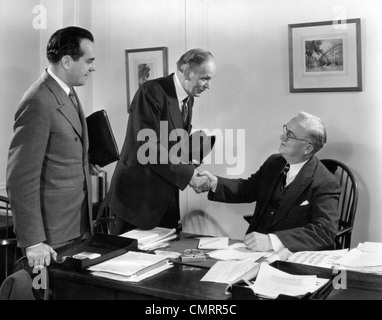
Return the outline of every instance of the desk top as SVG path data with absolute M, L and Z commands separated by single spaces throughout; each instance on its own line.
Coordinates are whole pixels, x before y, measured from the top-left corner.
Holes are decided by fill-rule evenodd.
M 123 282 L 95 276 L 86 271 L 74 271 L 53 266 L 49 268 L 50 284 L 56 299 L 155 299 L 178 300 L 232 300 L 231 295 L 225 295 L 226 284 L 200 281 L 217 260 L 209 258 L 204 262 L 184 263 L 175 259 L 173 267 L 137 283 L 129 282 Z M 371 283 L 376 283 L 374 278 L 377 275 L 354 275 L 349 271 L 348 278 L 348 289 L 333 290 L 327 299 L 334 300 L 345 300 L 382 299 L 382 293 L 379 287 L 371 286 L 370 288 L 360 287 L 361 281 L 369 287 Z M 180 240 L 171 242 L 170 246 L 162 250 L 182 252 L 186 249 L 198 248 L 198 235 L 181 234 Z M 307 269 L 316 268 L 307 265 Z M 382 277 L 378 277 L 379 281 Z

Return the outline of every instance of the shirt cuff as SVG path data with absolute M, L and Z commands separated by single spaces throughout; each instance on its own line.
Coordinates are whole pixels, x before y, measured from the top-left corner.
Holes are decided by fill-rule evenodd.
M 39 243 L 25 248 L 26 249 L 32 248 L 38 246 L 42 244 L 42 242 Z
M 271 241 L 272 247 L 274 251 L 277 251 L 283 248 L 285 248 L 285 247 L 278 237 L 277 236 L 276 234 L 269 234 L 270 239 Z

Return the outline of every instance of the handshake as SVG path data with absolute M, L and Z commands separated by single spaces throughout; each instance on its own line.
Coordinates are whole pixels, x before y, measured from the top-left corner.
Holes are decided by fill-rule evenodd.
M 189 184 L 194 190 L 197 194 L 198 194 L 209 191 L 210 189 L 215 190 L 217 185 L 218 180 L 216 176 L 212 175 L 209 171 L 199 171 L 195 170 L 193 176 L 190 181 Z

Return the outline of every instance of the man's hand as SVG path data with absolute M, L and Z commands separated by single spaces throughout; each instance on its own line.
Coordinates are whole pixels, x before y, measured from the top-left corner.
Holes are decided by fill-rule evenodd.
M 101 172 L 105 172 L 107 170 L 105 170 L 101 167 L 99 165 L 95 165 L 91 164 L 89 165 L 90 173 L 93 175 L 97 175 L 101 173 Z
M 265 251 L 269 251 L 273 250 L 271 240 L 268 234 L 264 234 L 256 232 L 252 232 L 250 233 L 245 235 L 243 242 L 251 251 L 260 251 L 264 252 Z
M 209 180 L 207 176 L 201 176 L 196 169 L 194 172 L 193 176 L 190 181 L 189 184 L 194 190 L 197 194 L 210 190 L 210 184 Z
M 57 253 L 48 245 L 44 243 L 42 243 L 36 246 L 25 248 L 27 259 L 28 259 L 28 263 L 30 267 L 34 267 L 49 266 L 51 262 L 51 256 L 55 261 L 57 257 Z
M 210 185 L 210 190 L 213 190 L 211 191 L 215 192 L 218 182 L 218 178 L 210 173 L 211 172 L 204 170 L 206 171 L 201 171 L 199 172 L 199 176 L 206 176 L 208 178 Z

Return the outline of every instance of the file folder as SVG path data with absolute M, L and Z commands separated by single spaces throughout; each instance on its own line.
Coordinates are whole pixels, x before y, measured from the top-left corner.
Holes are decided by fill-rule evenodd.
M 107 114 L 105 110 L 100 110 L 93 113 L 86 118 L 88 130 L 89 142 L 89 162 L 94 165 L 98 165 L 103 167 L 115 161 L 119 160 L 119 152 Z

